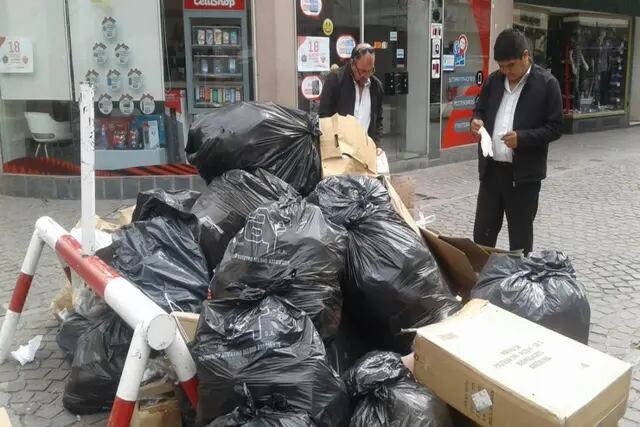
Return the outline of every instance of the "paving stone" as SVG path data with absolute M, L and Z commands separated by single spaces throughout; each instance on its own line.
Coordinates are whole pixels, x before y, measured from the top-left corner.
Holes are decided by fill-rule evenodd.
M 40 404 L 36 402 L 28 402 L 24 403 L 12 404 L 12 408 L 16 414 L 21 415 L 29 415 L 33 414 L 40 408 Z
M 61 367 L 61 366 L 64 362 L 64 360 L 59 358 L 48 358 L 47 360 L 43 360 L 42 365 L 40 365 L 44 368 L 50 368 L 54 370 L 57 368 Z
M 21 379 L 19 379 L 14 381 L 6 383 L 3 383 L 0 387 L 1 390 L 7 392 L 12 393 L 23 390 L 26 386 L 26 382 Z
M 45 380 L 53 380 L 60 381 L 65 379 L 69 375 L 69 371 L 65 369 L 58 369 L 56 370 L 52 370 L 45 378 Z
M 48 404 L 40 407 L 36 414 L 38 416 L 49 419 L 53 418 L 62 412 L 65 409 L 61 405 L 57 404 Z
M 28 415 L 24 417 L 24 426 L 33 427 L 48 427 L 53 426 L 52 421 L 51 419 L 41 417 L 34 415 Z
M 26 380 L 41 379 L 45 378 L 46 376 L 50 371 L 50 369 L 46 369 L 40 368 L 38 369 L 33 370 L 29 371 L 26 371 L 22 373 L 21 377 Z
M 43 392 L 36 392 L 34 395 L 33 400 L 40 403 L 44 405 L 49 404 L 55 400 L 59 395 L 60 394 L 58 394 L 45 391 Z
M 33 398 L 34 394 L 33 392 L 24 390 L 22 391 L 11 394 L 10 401 L 11 404 L 18 403 L 24 403 L 29 401 Z
M 9 382 L 18 379 L 19 374 L 19 370 L 13 369 L 15 370 L 4 372 L 0 372 L 0 383 Z
M 72 414 L 66 410 L 60 413 L 51 420 L 51 425 L 60 426 L 68 426 L 78 421 L 78 417 Z
M 49 386 L 51 382 L 50 380 L 45 380 L 39 379 L 41 380 L 27 380 L 25 390 L 32 391 L 42 391 L 46 390 Z

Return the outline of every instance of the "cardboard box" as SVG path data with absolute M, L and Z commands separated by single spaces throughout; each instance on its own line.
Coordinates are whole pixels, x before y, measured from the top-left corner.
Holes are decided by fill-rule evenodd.
M 462 297 L 463 301 L 468 301 L 471 290 L 475 285 L 479 274 L 492 253 L 504 253 L 521 254 L 517 251 L 511 252 L 494 248 L 487 247 L 474 243 L 471 239 L 445 236 L 432 229 L 421 227 L 420 231 L 430 250 L 434 256 L 443 275 L 453 293 Z
M 335 175 L 377 175 L 377 148 L 373 140 L 369 138 L 366 131 L 355 117 L 336 114 L 331 117 L 320 119 L 320 127 L 322 134 L 320 138 L 320 148 L 323 177 Z
M 472 300 L 457 314 L 442 322 L 419 329 L 416 336 L 414 370 L 416 378 L 449 404 L 482 426 L 507 426 L 530 427 L 555 426 L 573 427 L 596 426 L 615 426 L 625 412 L 631 378 L 631 366 L 614 358 L 481 300 Z
M 159 380 L 143 386 L 140 389 L 138 400 L 136 403 L 131 421 L 129 427 L 182 427 L 182 420 L 180 406 L 175 387 L 167 380 Z

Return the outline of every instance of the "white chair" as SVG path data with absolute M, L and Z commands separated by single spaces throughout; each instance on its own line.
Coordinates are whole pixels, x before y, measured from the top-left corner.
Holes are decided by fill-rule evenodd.
M 30 131 L 34 140 L 38 145 L 34 157 L 37 157 L 40 147 L 44 146 L 45 156 L 48 158 L 47 144 L 55 144 L 66 141 L 71 141 L 72 137 L 70 122 L 59 122 L 54 120 L 49 113 L 35 112 L 25 112 L 24 114 Z

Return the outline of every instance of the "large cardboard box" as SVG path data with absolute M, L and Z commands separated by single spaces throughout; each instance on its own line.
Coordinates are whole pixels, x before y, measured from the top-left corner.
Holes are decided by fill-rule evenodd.
M 628 397 L 631 377 L 631 366 L 614 358 L 481 300 L 472 300 L 457 314 L 442 322 L 419 329 L 416 336 L 414 370 L 416 378 L 449 404 L 482 426 L 496 426 L 540 427 L 549 426 L 582 427 L 589 426 L 613 427 L 624 414 Z
M 336 114 L 331 117 L 320 119 L 320 127 L 322 134 L 320 138 L 320 148 L 323 177 L 335 175 L 377 175 L 377 146 L 354 116 L 343 116 Z
M 445 236 L 430 228 L 421 228 L 420 231 L 427 245 L 434 256 L 442 273 L 453 292 L 461 297 L 465 301 L 469 300 L 470 293 L 477 281 L 478 275 L 488 260 L 492 253 L 505 253 L 520 254 L 521 252 L 511 252 L 499 249 L 487 247 L 474 243 L 471 239 Z

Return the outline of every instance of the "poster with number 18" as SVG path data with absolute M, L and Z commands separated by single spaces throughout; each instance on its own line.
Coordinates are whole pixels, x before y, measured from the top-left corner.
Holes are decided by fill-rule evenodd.
M 298 36 L 298 43 L 297 68 L 299 72 L 317 72 L 330 71 L 330 37 L 314 37 Z

